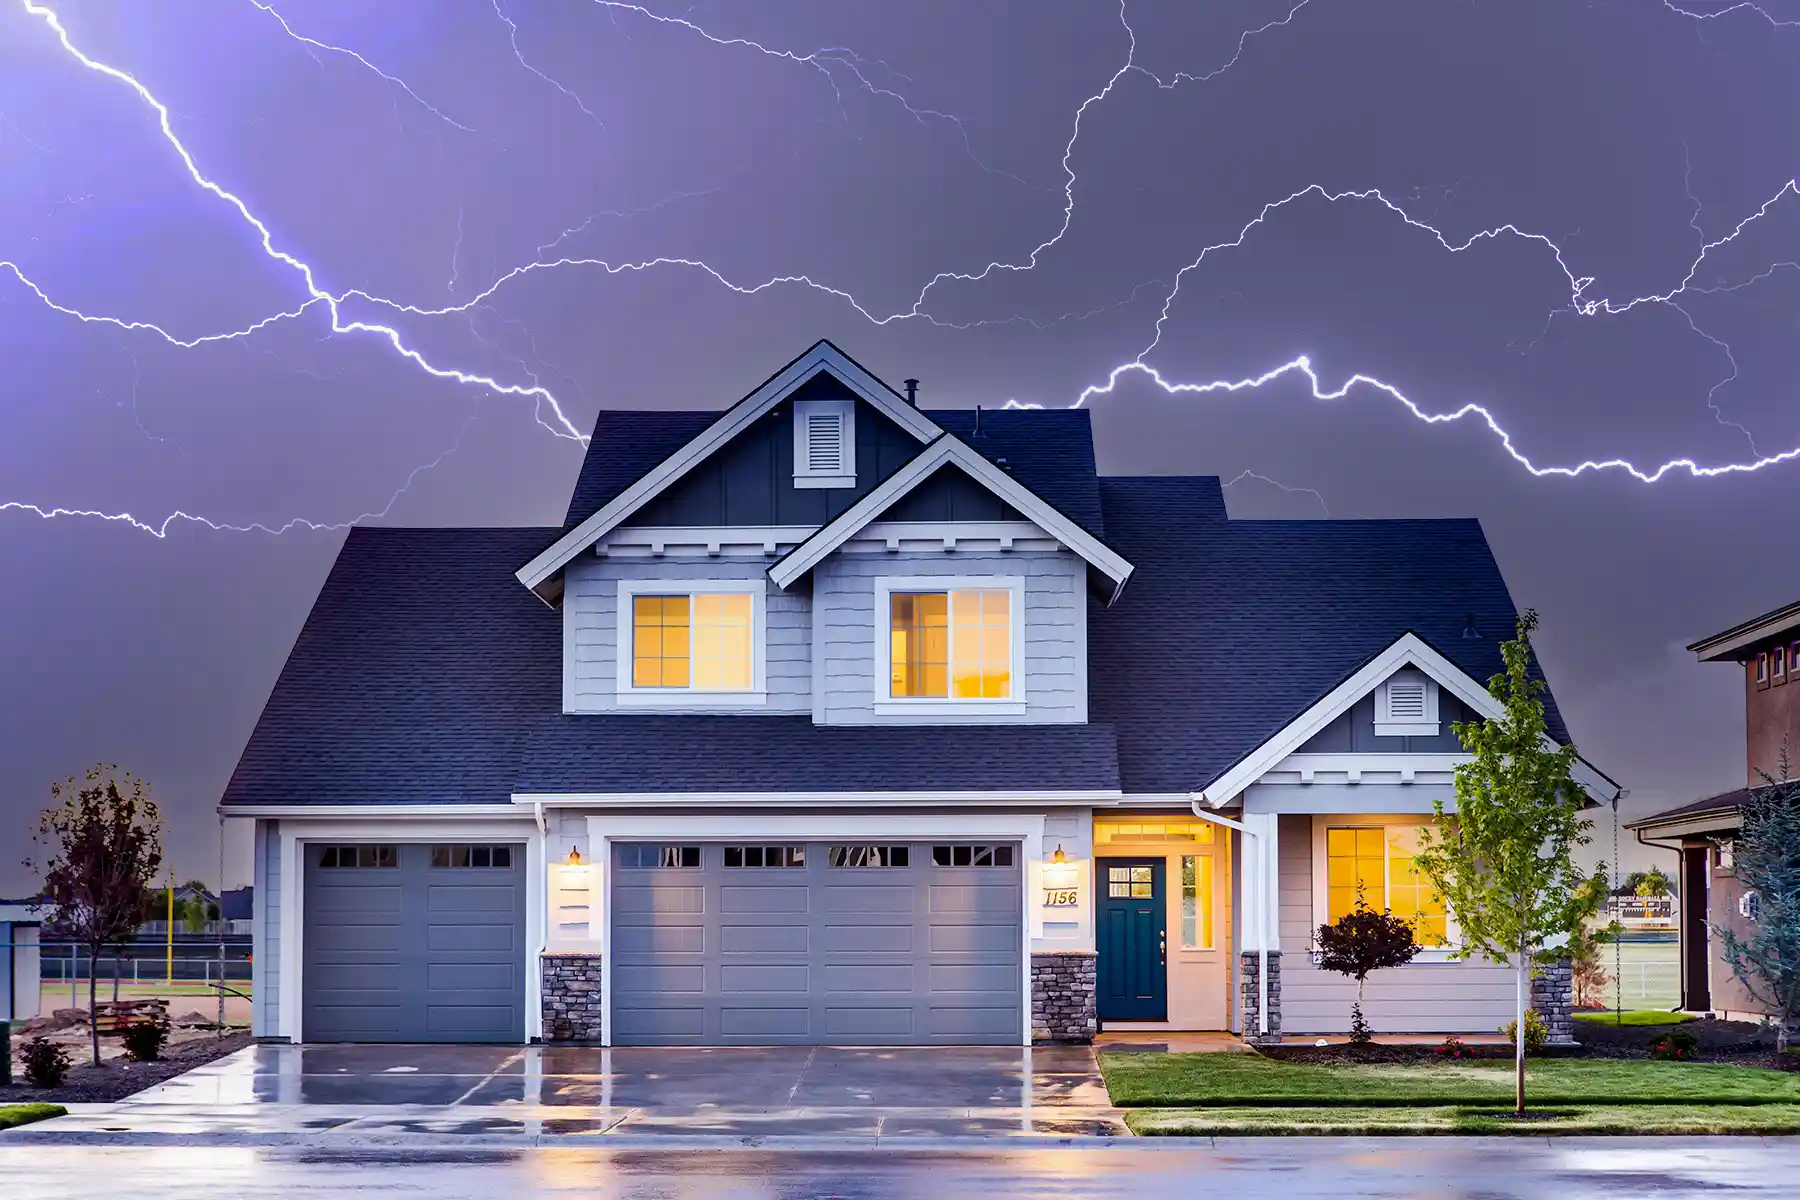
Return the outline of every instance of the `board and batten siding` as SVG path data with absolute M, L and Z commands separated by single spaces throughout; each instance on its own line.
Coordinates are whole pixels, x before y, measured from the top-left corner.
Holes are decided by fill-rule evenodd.
M 260 1038 L 279 1035 L 279 1011 L 282 885 L 278 821 L 256 820 L 254 830 L 253 853 L 253 886 L 252 1033 Z
M 875 613 L 875 582 L 878 577 L 933 576 L 1020 578 L 1024 580 L 1024 651 L 1025 711 L 1021 716 L 974 712 L 967 716 L 939 712 L 912 719 L 929 724 L 972 722 L 1001 724 L 1084 723 L 1087 719 L 1087 607 L 1084 563 L 1071 552 L 1018 550 L 1010 552 L 958 552 L 952 555 L 840 554 L 829 557 L 814 570 L 814 620 L 817 627 L 814 720 L 820 724 L 897 724 L 909 718 L 875 713 L 876 638 L 886 636 L 886 616 Z
M 762 559 L 702 558 L 604 558 L 586 555 L 568 567 L 564 596 L 565 712 L 592 713 L 646 710 L 617 703 L 618 623 L 618 586 L 621 580 L 655 579 L 677 588 L 691 580 L 761 580 L 764 584 L 767 701 L 745 710 L 769 715 L 800 715 L 812 713 L 810 605 L 803 595 L 781 591 L 766 580 L 768 561 Z M 686 708 L 659 704 L 654 710 L 658 714 L 692 713 L 713 714 L 732 710 L 715 705 Z
M 1363 1003 L 1366 1018 L 1376 1033 L 1492 1033 L 1515 1016 L 1515 971 L 1478 961 L 1419 962 L 1373 973 L 1367 981 Z M 1279 933 L 1281 948 L 1281 1017 L 1283 1034 L 1344 1034 L 1350 1027 L 1350 1005 L 1357 998 L 1355 980 L 1314 966 L 1309 955 L 1314 933 L 1313 816 L 1293 813 L 1279 817 Z M 1354 818 L 1332 818 L 1332 823 L 1354 822 Z

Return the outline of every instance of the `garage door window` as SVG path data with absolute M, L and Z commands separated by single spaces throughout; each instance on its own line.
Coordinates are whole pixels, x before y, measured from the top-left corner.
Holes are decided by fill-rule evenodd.
M 432 846 L 430 865 L 433 869 L 510 869 L 512 865 L 512 846 L 504 845 L 441 844 Z
M 908 847 L 904 845 L 831 845 L 828 852 L 828 866 L 835 868 L 906 868 L 909 862 Z
M 723 867 L 744 869 L 759 868 L 799 868 L 805 865 L 804 845 L 751 846 L 724 846 Z
M 640 843 L 626 843 L 619 846 L 619 866 L 627 868 L 647 869 L 666 868 L 698 868 L 700 864 L 700 847 L 696 845 L 683 845 Z
M 322 847 L 319 852 L 318 866 L 327 869 L 398 869 L 397 847 L 390 844 L 366 844 L 362 845 L 330 846 Z
M 1014 865 L 1014 853 L 1012 845 L 934 845 L 932 851 L 933 865 L 939 867 L 970 867 L 1009 868 Z

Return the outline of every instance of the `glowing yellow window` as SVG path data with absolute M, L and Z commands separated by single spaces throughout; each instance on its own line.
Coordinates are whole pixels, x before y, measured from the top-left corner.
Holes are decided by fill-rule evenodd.
M 1182 879 L 1181 902 L 1181 946 L 1190 949 L 1213 949 L 1213 859 L 1211 855 L 1185 855 L 1181 857 Z
M 639 688 L 668 688 L 713 691 L 749 690 L 752 685 L 752 596 L 746 593 L 705 594 L 633 597 L 632 685 Z
M 1388 907 L 1393 914 L 1415 923 L 1415 941 L 1427 948 L 1446 944 L 1448 927 L 1446 902 L 1416 868 L 1414 860 L 1417 848 L 1417 830 L 1412 828 L 1393 828 L 1388 831 L 1387 843 L 1388 869 Z
M 1012 695 L 1012 592 L 1007 589 L 970 589 L 945 592 L 893 593 L 890 598 L 890 697 L 902 698 L 1006 699 Z
M 1367 907 L 1379 910 L 1385 903 L 1385 870 L 1384 831 L 1380 828 L 1329 828 L 1326 833 L 1328 920 L 1334 921 L 1355 909 L 1359 885 Z

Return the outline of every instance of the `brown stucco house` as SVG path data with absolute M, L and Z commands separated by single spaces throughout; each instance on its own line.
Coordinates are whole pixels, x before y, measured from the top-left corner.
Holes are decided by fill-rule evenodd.
M 1702 662 L 1736 663 L 1743 672 L 1745 693 L 1746 771 L 1744 786 L 1685 804 L 1630 825 L 1641 843 L 1676 850 L 1681 858 L 1677 875 L 1680 900 L 1680 979 L 1683 1010 L 1733 1017 L 1761 1017 L 1765 1010 L 1733 975 L 1709 931 L 1719 927 L 1741 930 L 1748 925 L 1743 890 L 1733 871 L 1731 840 L 1738 827 L 1741 804 L 1757 789 L 1790 773 L 1787 757 L 1800 753 L 1800 602 L 1795 602 L 1695 642 L 1687 648 Z

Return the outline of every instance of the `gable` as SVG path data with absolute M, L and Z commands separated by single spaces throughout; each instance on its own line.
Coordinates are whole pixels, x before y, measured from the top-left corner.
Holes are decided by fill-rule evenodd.
M 789 397 L 740 432 L 667 489 L 654 496 L 629 518 L 635 526 L 818 526 L 836 517 L 920 451 L 920 442 L 874 406 L 856 397 L 840 380 L 823 369 L 794 390 Z M 795 404 L 822 400 L 837 401 L 853 406 L 855 486 L 826 488 L 795 486 Z
M 913 490 L 905 494 L 873 519 L 879 521 L 914 522 L 1014 522 L 1027 520 L 1024 515 L 958 467 L 948 464 L 937 469 Z
M 1300 747 L 1298 753 L 1460 753 L 1463 747 L 1451 727 L 1454 723 L 1478 720 L 1481 715 L 1454 695 L 1440 690 L 1437 700 L 1438 732 L 1434 735 L 1382 736 L 1376 732 L 1376 689 L 1371 689 L 1354 702 L 1352 708 L 1334 719 Z

